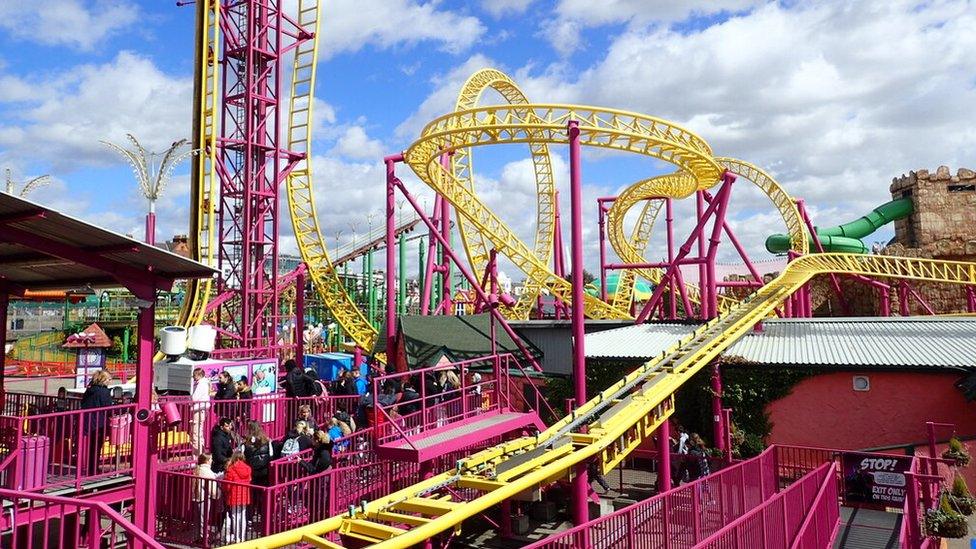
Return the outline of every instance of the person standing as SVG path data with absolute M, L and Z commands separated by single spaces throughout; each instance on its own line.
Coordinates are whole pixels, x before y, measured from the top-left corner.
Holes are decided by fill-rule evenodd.
M 204 370 L 201 368 L 195 368 L 192 374 L 191 397 L 192 405 L 190 442 L 195 455 L 200 456 L 204 450 L 204 432 L 206 421 L 210 406 L 211 390 L 210 381 L 206 379 Z
M 246 540 L 247 519 L 247 509 L 251 502 L 251 489 L 252 471 L 246 461 L 242 452 L 235 451 L 228 462 L 224 478 L 225 484 L 224 488 L 225 502 L 227 509 L 223 527 L 225 542 L 229 544 L 242 542 Z
M 108 426 L 108 411 L 97 411 L 95 412 L 87 412 L 82 415 L 87 442 L 86 462 L 84 466 L 87 475 L 96 475 L 99 470 L 99 460 L 103 444 L 106 437 Z M 112 376 L 107 370 L 102 369 L 94 374 L 81 400 L 80 409 L 85 410 L 98 409 L 112 406 L 113 402 L 107 385 Z
M 208 454 L 199 454 L 194 472 L 195 478 L 193 482 L 194 486 L 192 494 L 192 499 L 197 509 L 199 521 L 198 541 L 205 541 L 209 527 L 211 514 L 218 496 L 218 490 L 216 476 L 211 467 L 212 457 Z
M 220 473 L 224 472 L 233 453 L 233 449 L 235 445 L 233 430 L 233 420 L 226 417 L 221 417 L 212 432 L 210 446 L 213 459 L 213 463 L 212 468 L 215 473 Z

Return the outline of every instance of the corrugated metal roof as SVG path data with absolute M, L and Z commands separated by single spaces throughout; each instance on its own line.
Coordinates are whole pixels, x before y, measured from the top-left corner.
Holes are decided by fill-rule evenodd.
M 905 318 L 847 318 L 770 320 L 764 323 L 762 332 L 749 333 L 729 348 L 722 356 L 758 364 L 837 367 L 851 366 L 889 368 L 951 368 L 976 369 L 976 319 L 959 317 L 909 317 Z
M 172 280 L 183 278 L 211 277 L 217 271 L 202 264 L 99 227 L 29 201 L 4 193 L 0 193 L 0 279 L 30 289 L 69 289 L 87 284 L 94 286 L 119 286 L 118 275 L 125 271 L 130 279 L 137 278 Z M 67 259 L 59 252 L 60 248 L 70 249 L 72 253 L 80 252 L 89 258 L 97 258 L 98 265 L 81 263 Z
M 696 326 L 679 324 L 651 324 L 634 325 L 585 335 L 585 350 L 587 358 L 610 359 L 645 359 L 658 355 L 676 342 L 682 337 L 692 332 Z
M 764 365 L 840 368 L 853 367 L 923 369 L 933 368 L 976 369 L 976 318 L 957 317 L 778 319 L 764 322 L 762 332 L 750 332 L 722 354 L 724 358 Z M 586 353 L 588 358 L 607 359 L 648 359 L 661 353 L 683 336 L 691 332 L 693 326 L 670 324 L 643 324 L 586 335 Z

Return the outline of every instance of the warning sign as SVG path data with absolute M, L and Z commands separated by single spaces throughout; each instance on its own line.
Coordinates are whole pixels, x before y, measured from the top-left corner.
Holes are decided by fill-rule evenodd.
M 907 484 L 906 473 L 911 466 L 912 456 L 893 456 L 852 452 L 842 453 L 842 470 L 844 485 L 844 499 L 847 503 L 856 504 L 878 505 L 890 507 L 898 507 L 904 503 Z

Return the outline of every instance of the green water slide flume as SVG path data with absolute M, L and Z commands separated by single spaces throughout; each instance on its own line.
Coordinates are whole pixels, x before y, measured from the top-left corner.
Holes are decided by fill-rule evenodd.
M 825 252 L 850 253 L 864 254 L 868 252 L 868 248 L 861 239 L 865 238 L 886 224 L 907 217 L 913 213 L 913 204 L 912 199 L 907 197 L 888 202 L 874 209 L 868 214 L 852 222 L 832 227 L 822 228 L 816 228 L 817 235 Z M 765 241 L 766 249 L 771 253 L 787 253 L 790 248 L 790 235 L 780 233 L 769 236 Z M 810 243 L 811 252 L 816 249 L 815 243 L 811 237 Z

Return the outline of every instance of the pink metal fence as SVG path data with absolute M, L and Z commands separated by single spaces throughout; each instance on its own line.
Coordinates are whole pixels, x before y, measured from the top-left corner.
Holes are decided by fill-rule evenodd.
M 662 547 L 692 547 L 757 506 L 777 491 L 775 459 L 775 449 L 771 447 L 755 458 L 735 464 L 712 475 L 682 485 L 671 490 L 530 545 L 525 549 L 572 549 L 581 547 L 647 549 Z
M 164 442 L 159 447 L 159 460 L 165 462 L 190 462 L 199 449 L 208 449 L 211 434 L 220 417 L 228 417 L 234 420 L 236 433 L 245 433 L 248 421 L 258 421 L 272 440 L 282 439 L 299 416 L 299 407 L 309 406 L 313 420 L 319 428 L 325 428 L 328 421 L 337 410 L 341 409 L 354 416 L 359 399 L 359 395 L 341 395 L 322 397 L 309 397 L 287 398 L 283 394 L 256 395 L 253 399 L 218 401 L 206 403 L 194 403 L 187 397 L 159 397 L 159 406 L 169 405 L 175 407 L 180 420 L 164 426 L 161 438 Z
M 748 549 L 762 547 L 788 547 L 803 527 L 810 542 L 821 541 L 819 545 L 803 545 L 803 547 L 816 547 L 820 549 L 828 546 L 837 522 L 838 503 L 836 497 L 836 464 L 831 461 L 822 465 L 783 490 L 773 495 L 760 505 L 736 519 L 694 546 L 698 548 L 729 549 Z M 824 496 L 820 490 L 827 490 L 828 485 L 833 487 L 834 499 L 823 506 L 834 508 L 833 516 L 828 512 L 818 514 L 817 522 L 808 521 L 812 516 L 809 512 L 820 495 Z
M 838 483 L 835 477 L 837 472 L 829 471 L 824 475 L 816 496 L 802 525 L 794 538 L 791 549 L 816 549 L 830 546 L 835 538 L 839 526 Z M 831 466 L 836 470 L 837 464 L 832 462 Z
M 0 546 L 22 549 L 46 549 L 52 547 L 86 547 L 90 548 L 113 547 L 163 549 L 162 545 L 140 530 L 115 510 L 101 502 L 0 489 L 0 500 L 8 502 L 3 515 L 0 519 Z
M 401 372 L 373 378 L 372 393 L 377 400 L 374 406 L 377 444 L 381 445 L 396 440 L 405 440 L 412 445 L 410 438 L 432 429 L 488 412 L 499 411 L 510 407 L 507 396 L 498 389 L 502 386 L 507 386 L 507 370 L 502 371 L 500 354 L 455 363 Z M 379 397 L 385 384 L 402 384 L 411 383 L 418 395 L 417 399 L 399 401 L 389 405 L 379 405 Z M 428 390 L 428 379 L 449 370 L 456 370 L 461 386 L 432 394 Z M 488 366 L 492 368 L 491 380 L 471 381 L 471 367 Z

